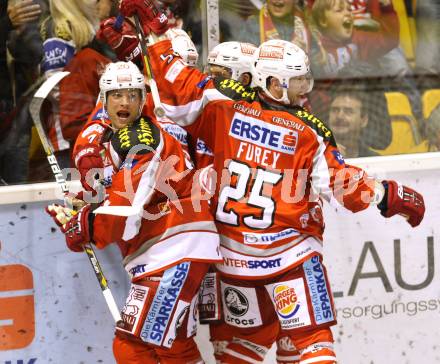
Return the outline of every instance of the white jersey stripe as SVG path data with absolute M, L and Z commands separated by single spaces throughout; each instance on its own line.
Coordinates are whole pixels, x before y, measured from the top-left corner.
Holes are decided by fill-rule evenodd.
M 148 273 L 156 271 L 174 265 L 183 260 L 193 260 L 211 262 L 216 261 L 220 261 L 221 257 L 218 248 L 219 241 L 217 233 L 204 231 L 191 231 L 174 235 L 154 245 L 149 249 L 129 262 L 125 266 L 126 270 L 132 278 L 137 278 Z
M 154 156 L 148 164 L 147 168 L 143 171 L 141 179 L 133 200 L 132 206 L 142 211 L 144 206 L 148 203 L 155 190 L 156 178 L 161 158 L 160 157 L 164 144 L 161 136 L 159 145 L 154 152 Z M 138 234 L 141 224 L 142 214 L 128 217 L 125 224 L 125 227 L 122 239 L 126 241 L 131 239 Z M 131 185 L 131 180 L 129 177 L 129 182 L 125 183 L 126 187 L 134 188 Z M 132 172 L 127 169 L 128 174 Z M 125 191 L 129 193 L 133 191 Z

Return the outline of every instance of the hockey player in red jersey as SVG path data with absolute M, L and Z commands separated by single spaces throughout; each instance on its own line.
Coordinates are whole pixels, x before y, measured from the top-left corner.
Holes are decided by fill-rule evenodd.
M 225 262 L 216 266 L 220 272 L 224 322 L 215 329 L 229 333 L 235 338 L 227 346 L 218 360 L 223 363 L 260 363 L 276 338 L 280 329 L 288 333 L 293 344 L 300 352 L 300 362 L 327 364 L 336 362 L 331 327 L 336 321 L 330 287 L 322 260 L 322 214 L 319 202 L 320 197 L 337 207 L 357 212 L 376 204 L 385 217 L 404 214 L 411 226 L 417 226 L 422 221 L 425 209 L 422 195 L 393 181 L 376 181 L 359 168 L 347 166 L 338 150 L 331 130 L 318 118 L 296 105 L 297 98 L 311 90 L 313 83 L 306 54 L 300 49 L 287 41 L 273 40 L 263 43 L 256 52 L 252 78 L 258 89 L 249 91 L 236 81 L 219 79 L 211 80 L 195 70 L 188 69 L 173 52 L 169 41 L 160 38 L 149 49 L 153 69 L 161 94 L 162 104 L 170 118 L 186 128 L 192 136 L 203 138 L 214 154 L 214 169 L 217 173 L 215 192 L 210 205 L 215 217 L 221 240 L 220 245 Z M 155 18 L 154 5 L 148 0 L 121 0 L 121 11 L 126 17 L 141 12 L 145 30 L 151 18 Z
M 123 257 L 123 264 L 132 281 L 132 285 L 121 314 L 122 320 L 117 323 L 113 349 L 117 363 L 125 364 L 142 363 L 203 363 L 193 338 L 196 328 L 196 312 L 198 293 L 202 280 L 211 263 L 221 262 L 218 246 L 219 239 L 207 201 L 201 197 L 200 190 L 196 191 L 195 173 L 176 139 L 161 130 L 155 122 L 141 111 L 145 98 L 144 80 L 136 66 L 128 62 L 118 62 L 109 66 L 102 77 L 101 88 L 104 105 L 112 124 L 116 127 L 108 142 L 106 157 L 111 159 L 116 172 L 112 177 L 112 184 L 106 190 L 106 198 L 103 205 L 106 209 L 136 211 L 127 217 L 104 214 L 94 214 L 94 207 L 88 204 L 81 208 L 77 214 L 66 208 L 58 205 L 49 205 L 48 211 L 64 233 L 68 247 L 74 251 L 82 251 L 82 243 L 91 241 L 100 249 L 113 242 L 117 242 Z M 95 135 L 90 129 L 90 136 Z
M 100 99 L 78 137 L 73 150 L 72 157 L 75 166 L 79 171 L 83 188 L 95 195 L 95 190 L 98 186 L 98 180 L 105 186 L 109 186 L 111 182 L 111 177 L 115 170 L 111 158 L 107 157 L 109 142 L 112 133 L 125 124 L 110 121 L 108 112 L 103 104 L 104 98 L 101 93 Z M 131 23 L 124 21 L 120 29 L 114 30 L 115 18 L 110 18 L 102 23 L 98 36 L 110 44 L 125 44 L 130 50 L 137 49 L 138 41 Z M 194 67 L 198 59 L 198 54 L 194 45 L 188 35 L 182 30 L 173 28 L 168 30 L 168 37 L 172 40 L 173 48 L 182 58 L 185 63 Z M 144 111 L 149 117 L 157 121 L 162 128 L 180 142 L 184 152 L 188 154 L 188 143 L 187 132 L 182 128 L 167 118 L 157 118 L 152 112 L 154 104 L 150 93 L 145 94 Z M 115 77 L 114 64 L 108 71 L 106 76 L 102 78 L 101 86 L 104 91 L 111 85 L 110 77 Z M 203 143 L 200 151 L 206 153 L 198 159 L 212 158 L 203 147 Z M 80 194 L 80 197 L 85 198 L 90 202 L 90 198 L 95 198 L 90 194 Z M 122 59 L 126 58 L 127 52 L 117 55 Z M 136 66 L 132 62 L 128 61 L 133 71 Z M 133 87 L 145 88 L 143 84 L 137 84 Z M 135 59 L 139 64 L 141 59 Z

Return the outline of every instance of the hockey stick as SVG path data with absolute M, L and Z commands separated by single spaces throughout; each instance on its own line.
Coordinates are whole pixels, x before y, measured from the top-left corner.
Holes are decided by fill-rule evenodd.
M 161 117 L 165 116 L 165 111 L 161 103 L 156 81 L 155 81 L 149 60 L 148 52 L 144 33 L 140 25 L 139 19 L 137 15 L 133 15 L 135 23 L 136 31 L 141 50 L 144 67 L 144 73 L 150 87 L 154 105 L 154 112 L 157 117 Z M 121 28 L 124 17 L 120 14 L 116 19 L 115 25 L 115 29 Z
M 66 198 L 69 191 L 68 190 L 67 184 L 54 154 L 53 149 L 44 131 L 40 116 L 41 107 L 48 94 L 69 72 L 60 72 L 53 75 L 44 82 L 35 94 L 29 106 L 29 110 L 40 139 L 56 181 L 60 187 Z M 121 320 L 120 313 L 98 260 L 90 242 L 84 244 L 84 250 L 86 253 L 92 266 L 109 309 L 115 321 L 116 322 Z M 66 205 L 71 204 L 66 202 Z
M 162 106 L 156 82 L 154 78 L 149 60 L 145 36 L 141 27 L 138 16 L 135 13 L 134 17 L 137 35 L 141 48 L 142 55 L 146 77 L 149 83 L 154 104 L 154 112 L 157 117 L 165 117 L 165 112 Z

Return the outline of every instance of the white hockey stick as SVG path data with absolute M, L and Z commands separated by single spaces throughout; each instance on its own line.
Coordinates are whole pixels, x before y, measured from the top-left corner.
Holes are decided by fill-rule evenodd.
M 35 94 L 29 106 L 29 110 L 45 152 L 55 178 L 62 191 L 66 196 L 69 191 L 66 182 L 53 151 L 53 149 L 47 137 L 42 124 L 40 116 L 41 107 L 49 92 L 70 72 L 59 72 L 48 78 L 41 86 Z M 92 266 L 109 309 L 116 323 L 121 319 L 119 310 L 107 282 L 95 253 L 90 242 L 87 242 L 84 246 L 84 250 L 86 253 Z
M 128 217 L 132 216 L 139 215 L 143 212 L 137 208 L 130 206 L 110 206 L 112 205 L 106 206 L 105 205 L 99 207 L 92 212 L 95 214 L 103 214 L 117 216 Z

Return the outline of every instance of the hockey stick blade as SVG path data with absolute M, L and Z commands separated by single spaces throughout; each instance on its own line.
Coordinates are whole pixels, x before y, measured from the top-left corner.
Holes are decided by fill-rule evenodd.
M 35 94 L 29 106 L 29 110 L 35 126 L 40 138 L 42 144 L 45 151 L 48 156 L 53 154 L 53 150 L 45 134 L 40 117 L 40 113 L 42 105 L 44 101 L 52 89 L 66 76 L 71 72 L 59 72 L 54 74 L 45 81 L 40 87 Z

